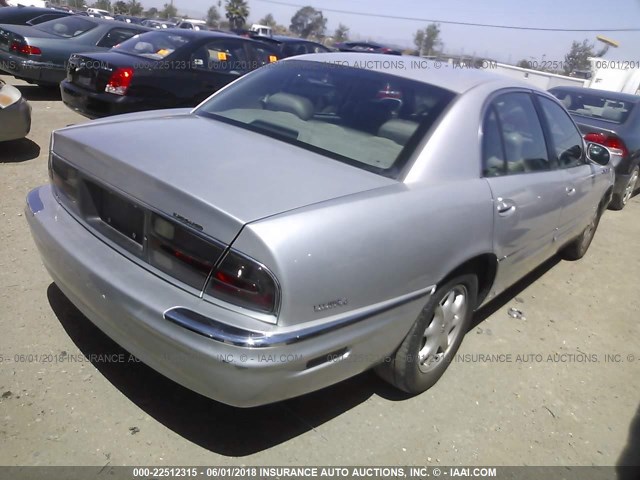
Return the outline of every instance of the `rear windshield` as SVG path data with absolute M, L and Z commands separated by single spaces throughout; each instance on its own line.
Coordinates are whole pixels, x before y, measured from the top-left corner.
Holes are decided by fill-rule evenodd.
M 76 37 L 85 33 L 97 26 L 94 22 L 75 16 L 67 16 L 42 23 L 33 27 L 34 28 L 58 36 L 67 38 Z
M 455 95 L 450 91 L 427 84 L 380 72 L 320 62 L 293 60 L 270 65 L 262 68 L 219 93 L 197 109 L 196 113 L 240 126 L 330 157 L 395 179 L 420 140 L 441 115 Z
M 550 90 L 565 106 L 570 113 L 593 118 L 610 121 L 619 124 L 625 123 L 635 104 L 625 100 L 617 99 L 613 96 L 604 95 L 600 93 L 583 92 L 577 93 L 573 91 L 555 90 Z
M 150 32 L 136 36 L 122 43 L 116 47 L 116 51 L 135 55 L 157 60 L 163 59 L 170 55 L 176 50 L 189 42 L 188 38 L 177 33 L 163 32 Z

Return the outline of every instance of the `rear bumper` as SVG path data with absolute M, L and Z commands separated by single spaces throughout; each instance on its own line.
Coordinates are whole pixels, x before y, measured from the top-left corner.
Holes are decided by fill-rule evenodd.
M 4 126 L 0 130 L 0 141 L 4 141 L 20 139 L 26 137 L 30 131 L 31 125 L 31 107 L 25 99 L 21 98 L 18 102 L 4 109 L 0 109 L 0 125 Z
M 304 394 L 338 382 L 368 369 L 393 352 L 413 321 L 411 317 L 435 287 L 386 308 L 381 308 L 357 321 L 342 318 L 340 326 L 333 322 L 284 328 L 249 320 L 182 290 L 135 264 L 88 231 L 57 202 L 50 186 L 43 186 L 31 192 L 27 198 L 26 216 L 44 264 L 56 284 L 77 308 L 102 331 L 149 366 L 187 388 L 224 403 L 240 407 L 253 407 Z
M 99 118 L 114 115 L 163 108 L 167 108 L 159 105 L 154 105 L 146 99 L 133 97 L 115 95 L 104 92 L 93 92 L 75 85 L 65 80 L 60 83 L 61 96 L 63 101 L 68 107 L 89 118 Z
M 66 74 L 65 66 L 55 64 L 51 62 L 27 59 L 5 52 L 0 52 L 0 70 L 1 70 L 17 78 L 26 80 L 30 82 L 49 85 L 57 85 L 65 78 Z

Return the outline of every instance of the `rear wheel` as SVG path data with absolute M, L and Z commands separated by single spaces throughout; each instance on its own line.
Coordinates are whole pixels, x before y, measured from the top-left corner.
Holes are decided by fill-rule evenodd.
M 614 210 L 622 210 L 626 205 L 631 198 L 636 189 L 638 181 L 640 168 L 637 165 L 632 171 L 628 182 L 623 191 L 620 195 L 615 195 L 610 204 L 610 208 Z
M 476 275 L 466 274 L 451 279 L 442 285 L 429 300 L 395 354 L 389 362 L 378 367 L 377 371 L 380 376 L 399 389 L 412 394 L 418 394 L 433 386 L 443 374 L 455 355 L 469 327 L 476 301 L 478 282 Z

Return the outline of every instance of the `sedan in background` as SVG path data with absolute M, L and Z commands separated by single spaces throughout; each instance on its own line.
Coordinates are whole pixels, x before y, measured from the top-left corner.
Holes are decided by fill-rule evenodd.
M 72 13 L 63 11 L 43 8 L 31 7 L 8 7 L 0 9 L 0 24 L 23 25 L 35 25 L 52 20 L 65 17 L 72 15 Z
M 346 41 L 348 42 L 335 43 L 334 48 L 342 52 L 374 53 L 396 55 L 403 55 L 400 50 L 392 48 L 372 42 L 350 41 Z
M 30 130 L 31 124 L 31 107 L 23 97 L 19 90 L 0 79 L 0 142 L 19 139 L 27 136 Z
M 176 24 L 172 22 L 159 19 L 146 19 L 141 21 L 141 25 L 154 29 L 169 28 L 175 28 Z
M 260 42 L 223 33 L 192 30 L 157 30 L 132 38 L 106 53 L 86 54 L 77 54 L 71 57 L 66 80 L 60 84 L 62 99 L 67 106 L 90 118 L 144 110 L 178 107 L 195 106 L 216 91 L 248 72 L 278 59 L 278 51 Z
M 315 53 L 326 53 L 332 50 L 316 42 L 299 38 L 275 35 L 275 36 L 268 37 L 257 35 L 253 35 L 250 37 L 255 39 L 274 46 L 279 52 L 280 58 L 286 58 L 299 55 Z
M 31 191 L 27 198 L 26 216 L 43 261 L 58 287 L 99 328 L 151 368 L 202 394 L 231 405 L 250 407 L 305 394 L 373 368 L 396 387 L 414 395 L 431 387 L 451 363 L 477 309 L 556 253 L 573 260 L 585 255 L 611 194 L 613 176 L 606 147 L 586 143 L 568 113 L 552 95 L 516 81 L 477 69 L 365 69 L 362 65 L 387 63 L 382 56 L 332 53 L 292 57 L 246 75 L 196 108 L 133 113 L 54 131 L 50 164 L 51 184 Z M 398 96 L 380 98 L 379 92 L 391 84 Z
M 572 87 L 555 87 L 548 91 L 561 100 L 578 125 L 587 141 L 601 144 L 607 147 L 612 154 L 612 162 L 616 172 L 616 178 L 613 196 L 610 208 L 616 210 L 623 209 L 640 185 L 639 177 L 640 167 L 640 102 L 640 96 L 588 88 Z
M 32 26 L 22 26 L 0 25 L 0 69 L 17 78 L 43 86 L 57 86 L 66 76 L 66 69 L 69 58 L 73 53 L 105 51 L 136 35 L 150 30 L 146 27 L 90 17 L 73 15 Z

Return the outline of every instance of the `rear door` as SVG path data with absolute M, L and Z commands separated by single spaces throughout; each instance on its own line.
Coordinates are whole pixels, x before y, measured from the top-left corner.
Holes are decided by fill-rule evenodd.
M 569 115 L 556 102 L 541 96 L 537 96 L 552 152 L 559 169 L 559 176 L 565 184 L 561 218 L 556 235 L 558 245 L 565 243 L 580 233 L 583 228 L 588 224 L 598 205 L 602 194 L 606 188 L 607 177 L 604 169 L 587 161 L 582 136 Z
M 549 156 L 542 127 L 530 93 L 525 91 L 510 91 L 494 98 L 486 111 L 483 126 L 483 174 L 492 191 L 494 204 L 494 250 L 498 256 L 499 264 L 495 287 L 496 293 L 505 289 L 553 254 L 553 240 L 560 217 L 564 186 Z

